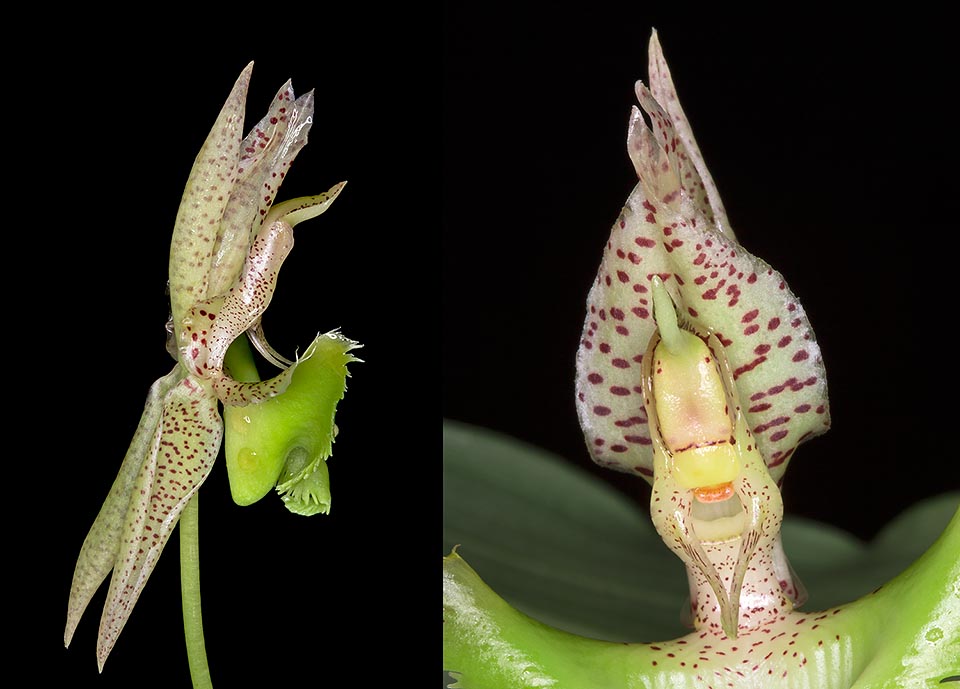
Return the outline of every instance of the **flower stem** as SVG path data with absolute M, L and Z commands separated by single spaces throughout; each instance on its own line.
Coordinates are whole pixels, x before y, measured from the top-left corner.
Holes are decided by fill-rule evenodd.
M 185 638 L 193 689 L 213 689 L 206 656 L 202 623 L 199 577 L 199 520 L 198 495 L 195 495 L 185 508 L 180 519 L 180 546 L 182 603 Z

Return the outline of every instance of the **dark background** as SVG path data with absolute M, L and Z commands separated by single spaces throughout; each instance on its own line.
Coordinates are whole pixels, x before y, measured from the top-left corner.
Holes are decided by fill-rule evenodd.
M 245 129 L 257 122 L 288 77 L 298 95 L 316 89 L 316 112 L 308 143 L 293 164 L 277 200 L 323 192 L 342 179 L 350 182 L 328 212 L 296 228 L 296 246 L 284 266 L 264 325 L 271 344 L 287 356 L 334 327 L 363 345 L 336 418 L 339 431 L 330 463 L 332 514 L 307 518 L 289 513 L 272 493 L 250 508 L 232 504 L 222 457 L 200 492 L 200 560 L 206 640 L 214 687 L 387 686 L 417 673 L 416 663 L 437 636 L 437 559 L 431 534 L 439 527 L 440 443 L 436 390 L 439 337 L 439 89 L 437 71 L 439 38 L 435 11 L 331 6 L 277 6 L 205 15 L 199 5 L 153 15 L 58 14 L 56 27 L 29 37 L 30 54 L 19 52 L 6 61 L 8 174 L 7 261 L 19 271 L 8 283 L 15 309 L 7 328 L 15 416 L 7 416 L 10 427 L 21 430 L 15 456 L 8 455 L 8 591 L 11 672 L 24 684 L 117 687 L 189 687 L 181 621 L 177 534 L 170 541 L 100 676 L 95 661 L 96 636 L 106 583 L 89 607 L 68 650 L 61 641 L 75 557 L 124 457 L 150 384 L 173 366 L 164 348 L 168 304 L 164 292 L 171 232 L 188 171 L 242 67 L 254 60 Z
M 644 503 L 650 495 L 645 482 L 592 465 L 584 445 L 574 408 L 574 361 L 585 313 L 585 301 L 612 223 L 637 180 L 624 144 L 636 79 L 647 79 L 647 41 L 656 27 L 682 103 L 742 245 L 780 271 L 805 307 L 822 348 L 828 379 L 834 427 L 796 452 L 786 475 L 784 496 L 787 513 L 823 520 L 869 539 L 896 514 L 919 499 L 960 486 L 955 445 L 956 413 L 956 134 L 948 44 L 936 17 L 913 11 L 889 18 L 873 13 L 844 19 L 828 12 L 712 16 L 694 5 L 651 11 L 648 3 L 595 4 L 572 11 L 524 3 L 510 12 L 456 6 L 445 13 L 443 169 L 443 413 L 450 418 L 493 428 L 553 451 Z

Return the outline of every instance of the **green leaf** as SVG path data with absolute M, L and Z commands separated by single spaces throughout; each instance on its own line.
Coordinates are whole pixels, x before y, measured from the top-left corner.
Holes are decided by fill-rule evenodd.
M 684 633 L 679 616 L 687 586 L 684 566 L 666 548 L 641 509 L 595 479 L 543 451 L 510 438 L 446 420 L 443 431 L 444 477 L 444 552 L 460 543 L 460 553 L 494 590 L 518 609 L 548 624 L 578 634 L 613 640 L 667 638 Z

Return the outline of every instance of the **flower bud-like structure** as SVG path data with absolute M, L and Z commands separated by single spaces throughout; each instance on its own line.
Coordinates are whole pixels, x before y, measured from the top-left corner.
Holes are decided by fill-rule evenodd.
M 577 410 L 591 456 L 600 465 L 638 475 L 652 484 L 651 515 L 660 535 L 689 567 L 695 625 L 719 628 L 733 639 L 741 628 L 802 601 L 803 593 L 791 574 L 778 538 L 783 509 L 777 486 L 797 445 L 830 427 L 826 380 L 819 349 L 803 309 L 780 274 L 739 245 L 679 102 L 656 33 L 650 41 L 650 85 L 636 84 L 641 109 L 633 108 L 628 131 L 628 150 L 639 180 L 614 225 L 588 303 L 588 312 L 577 360 Z M 773 588 L 755 585 L 764 578 L 776 583 Z M 764 577 L 747 576 L 762 568 Z

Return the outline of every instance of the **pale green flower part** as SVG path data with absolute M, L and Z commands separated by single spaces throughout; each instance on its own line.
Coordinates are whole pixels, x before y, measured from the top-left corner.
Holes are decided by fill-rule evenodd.
M 334 418 L 337 403 L 343 396 L 348 363 L 361 361 L 349 352 L 360 346 L 335 331 L 317 338 L 305 353 L 294 377 L 283 395 L 254 405 L 224 407 L 224 419 L 227 430 L 224 447 L 232 498 L 238 505 L 250 505 L 276 487 L 289 511 L 306 516 L 330 511 L 329 478 L 326 461 L 330 457 L 336 433 Z
M 342 181 L 326 193 L 273 205 L 276 193 L 295 156 L 306 143 L 314 107 L 312 92 L 296 99 L 289 82 L 281 88 L 264 117 L 242 138 L 243 118 L 252 62 L 241 73 L 196 159 L 188 179 L 174 227 L 170 253 L 169 289 L 171 304 L 168 349 L 177 361 L 172 371 L 152 386 L 141 421 L 113 486 L 81 549 L 71 589 L 64 643 L 69 645 L 82 613 L 106 576 L 113 571 L 99 629 L 97 659 L 101 670 L 182 513 L 208 475 L 219 451 L 224 429 L 217 403 L 233 406 L 255 405 L 283 393 L 300 367 L 330 338 L 321 335 L 298 361 L 289 362 L 271 349 L 263 336 L 260 319 L 271 301 L 280 267 L 293 246 L 293 225 L 324 212 L 345 186 Z M 230 376 L 223 365 L 229 347 L 244 332 L 267 359 L 285 370 L 267 381 L 240 381 Z M 343 396 L 343 379 L 331 382 L 336 400 Z M 340 337 L 344 353 L 357 344 Z

